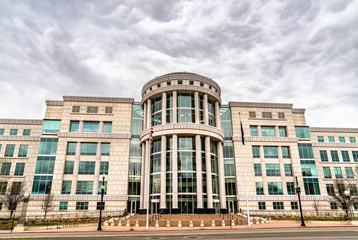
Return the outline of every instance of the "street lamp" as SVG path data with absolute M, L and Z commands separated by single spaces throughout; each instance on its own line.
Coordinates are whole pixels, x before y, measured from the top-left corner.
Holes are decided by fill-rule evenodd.
M 26 221 L 27 210 L 28 204 L 29 199 L 30 195 L 29 193 L 25 193 L 24 196 L 23 205 L 20 218 L 20 222 L 22 223 Z
M 298 184 L 298 181 L 296 176 L 296 192 L 298 196 L 300 210 L 301 220 L 301 226 L 305 226 L 303 227 L 307 226 L 305 225 L 303 216 L 301 203 L 300 196 L 301 190 Z
M 344 192 L 344 196 L 345 195 L 347 199 L 346 202 L 346 206 L 348 209 L 348 219 L 350 214 L 351 216 L 351 211 L 349 202 L 350 200 L 351 194 L 349 190 L 345 190 Z
M 104 183 L 105 179 L 105 175 L 103 175 L 103 179 L 101 189 L 101 196 L 100 211 L 99 221 L 97 230 L 100 231 L 102 231 L 102 229 L 101 225 L 102 219 L 101 220 L 102 216 L 103 202 L 104 191 L 105 189 Z

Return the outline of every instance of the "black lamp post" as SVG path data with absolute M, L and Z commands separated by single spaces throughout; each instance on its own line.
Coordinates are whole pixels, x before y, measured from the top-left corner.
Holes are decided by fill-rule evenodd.
M 298 181 L 296 176 L 296 192 L 298 196 L 300 210 L 301 220 L 301 226 L 305 226 L 303 227 L 307 226 L 305 225 L 303 216 L 301 203 L 300 196 L 301 190 L 298 184 Z
M 101 228 L 102 220 L 102 215 L 103 203 L 103 199 L 105 187 L 104 185 L 105 177 L 103 174 L 103 179 L 101 189 L 101 196 L 100 211 L 99 221 L 97 230 L 100 231 L 102 231 L 102 226 Z

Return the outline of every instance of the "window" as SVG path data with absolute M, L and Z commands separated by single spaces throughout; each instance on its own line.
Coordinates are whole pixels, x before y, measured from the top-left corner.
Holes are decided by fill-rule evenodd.
M 265 202 L 258 202 L 258 208 L 261 210 L 266 210 L 266 206 Z
M 225 139 L 231 140 L 232 138 L 232 130 L 231 121 L 222 121 L 221 124 L 221 129 L 222 129 L 224 133 Z
M 97 151 L 97 143 L 81 143 L 81 155 L 90 155 L 95 156 Z
M 258 136 L 257 127 L 258 126 L 250 126 L 250 132 L 251 136 Z
M 79 132 L 79 121 L 71 121 L 70 126 L 70 132 Z
M 4 157 L 13 157 L 14 154 L 15 144 L 7 144 L 6 147 Z
M 295 189 L 294 182 L 286 182 L 287 189 L 287 193 L 290 195 L 295 195 Z
M 262 173 L 261 164 L 254 164 L 254 168 L 255 176 L 262 176 Z
M 129 177 L 128 188 L 128 195 L 140 195 L 140 186 L 141 178 L 139 177 Z M 170 183 L 170 182 L 172 178 L 171 177 L 169 181 L 167 181 L 167 184 Z M 169 192 L 173 192 L 171 191 L 166 191 Z
M 62 188 L 62 190 L 61 194 L 71 194 L 71 191 L 72 181 L 63 181 Z
M 76 194 L 92 194 L 93 190 L 93 181 L 78 181 L 77 183 Z
M 350 162 L 349 154 L 348 151 L 341 151 L 343 162 Z
M 299 138 L 309 139 L 310 138 L 310 134 L 309 127 L 295 127 L 296 137 Z
M 5 162 L 2 164 L 1 171 L 0 175 L 10 175 L 11 163 Z
M 328 137 L 328 141 L 332 143 L 336 141 L 335 140 L 334 137 L 330 136 Z
M 18 129 L 11 129 L 10 131 L 10 135 L 17 135 Z
M 96 106 L 88 106 L 87 109 L 87 113 L 98 113 L 98 107 Z
M 130 156 L 139 157 L 141 157 L 141 146 L 139 140 L 134 139 L 130 141 Z
M 324 137 L 322 136 L 318 136 L 318 138 L 317 136 L 318 142 L 324 142 Z
M 0 144 L 0 151 L 1 153 L 2 144 Z
M 0 129 L 0 135 L 4 135 L 4 131 L 6 131 L 4 129 Z
M 28 149 L 28 145 L 20 145 L 19 150 L 18 157 L 27 157 Z
M 66 161 L 65 164 L 64 174 L 73 174 L 74 165 L 74 161 Z
M 112 122 L 104 122 L 103 132 L 106 133 L 111 133 L 112 131 Z
M 24 129 L 23 132 L 23 136 L 30 136 L 31 130 L 32 129 Z
M 226 178 L 225 181 L 225 189 L 226 195 L 236 195 L 236 185 L 235 178 Z
M 56 155 L 58 140 L 57 138 L 41 138 L 40 141 L 39 149 L 38 154 L 41 155 Z
M 131 132 L 134 137 L 138 137 L 139 139 L 139 134 L 142 132 L 143 128 L 143 119 L 132 119 L 131 126 Z
M 330 203 L 331 210 L 337 210 L 338 208 L 337 207 L 337 203 Z
M 292 167 L 292 165 L 290 164 L 284 164 L 285 176 L 293 176 Z
M 102 143 L 101 146 L 102 144 L 101 149 L 102 147 L 101 151 L 101 155 L 104 156 L 109 156 L 110 154 L 110 143 Z
M 352 151 L 352 155 L 353 155 L 354 162 L 358 162 L 358 151 Z M 0 149 L 1 151 L 1 147 Z
M 45 133 L 56 133 L 60 131 L 61 121 L 59 120 L 44 120 L 43 123 L 42 132 Z
M 256 194 L 259 195 L 264 195 L 263 183 L 261 182 L 256 182 Z
M 346 177 L 349 179 L 353 179 L 354 177 L 354 176 L 353 172 L 352 167 L 345 167 Z
M 14 175 L 17 176 L 23 176 L 25 165 L 25 163 L 16 163 L 15 171 Z
M 68 202 L 60 202 L 59 209 L 60 210 L 68 210 Z
M 272 112 L 262 112 L 262 118 L 270 118 L 271 120 L 272 116 Z
M 177 110 L 178 112 L 177 117 L 178 123 L 189 122 L 193 123 L 194 122 L 195 122 L 194 98 L 193 94 L 187 94 L 179 93 L 177 97 Z M 210 107 L 209 104 L 210 103 L 208 100 L 208 108 Z M 211 113 L 208 113 L 208 114 L 210 118 Z M 212 107 L 211 110 L 213 110 Z
M 280 171 L 280 169 L 279 164 L 266 164 L 266 175 L 269 176 L 281 176 Z
M 334 167 L 334 171 L 335 173 L 336 179 L 340 179 L 343 178 L 341 167 Z
M 76 210 L 88 210 L 88 204 L 90 203 L 86 202 L 76 202 Z
M 332 162 L 339 162 L 339 158 L 338 153 L 337 151 L 331 151 L 331 154 Z
M 84 127 L 83 131 L 86 132 L 92 132 L 92 133 L 100 131 L 99 130 L 99 122 L 97 121 L 85 121 L 84 123 Z
M 356 141 L 355 137 L 349 137 L 350 144 L 351 143 L 356 143 Z
M 279 133 L 280 137 L 287 137 L 287 131 L 285 126 L 281 126 L 277 129 L 279 129 Z
M 7 187 L 7 182 L 0 182 L 0 195 L 5 195 Z
M 113 107 L 105 107 L 105 113 L 108 114 L 112 114 L 113 112 Z
M 325 150 L 320 150 L 320 157 L 322 162 L 328 162 L 328 158 L 327 151 Z
M 298 208 L 298 203 L 296 202 L 291 202 L 291 209 L 293 210 L 297 210 Z
M 22 184 L 22 182 L 13 182 L 11 188 L 11 194 L 14 194 L 19 195 L 21 190 Z
M 109 163 L 110 162 L 101 162 L 100 165 L 100 175 L 104 175 L 102 174 L 108 175 Z
M 264 157 L 267 158 L 278 158 L 278 154 L 277 147 L 266 146 L 262 147 L 264 148 Z
M 339 142 L 341 143 L 345 143 L 345 137 L 339 137 Z
M 253 158 L 260 158 L 260 153 L 259 146 L 252 146 L 252 150 Z
M 97 206 L 96 210 L 101 210 L 101 202 L 97 202 Z M 102 210 L 106 209 L 105 208 L 105 202 L 102 202 Z
M 270 126 L 262 126 L 261 129 L 262 136 L 266 136 L 273 137 L 275 136 L 275 128 Z
M 224 159 L 224 175 L 227 176 L 235 176 L 235 172 L 234 159 Z
M 256 118 L 256 112 L 254 112 L 250 111 L 249 114 L 249 118 Z
M 216 126 L 216 119 L 215 106 L 215 102 L 210 100 L 209 98 L 208 100 L 208 115 L 209 125 L 214 126 Z
M 317 172 L 315 162 L 314 160 L 301 160 L 301 165 L 302 175 L 307 177 L 316 176 L 317 176 Z
M 330 167 L 323 167 L 324 178 L 327 179 L 331 179 L 332 177 L 330 169 Z
M 97 194 L 101 194 L 101 187 L 103 183 L 103 181 L 99 181 L 98 187 L 98 191 Z M 104 194 L 107 194 L 107 181 L 104 181 L 104 187 L 105 185 Z
M 284 205 L 283 202 L 273 202 L 273 209 L 277 210 L 282 209 L 284 209 Z
M 95 161 L 80 161 L 79 166 L 78 174 L 85 175 L 94 175 L 95 167 Z
M 79 113 L 80 111 L 80 106 L 72 106 L 72 112 L 75 113 Z
M 70 155 L 75 155 L 76 153 L 76 149 L 77 143 L 75 142 L 68 142 L 67 145 L 67 153 L 65 154 Z
M 52 180 L 52 176 L 34 176 L 34 178 L 32 190 L 32 194 L 49 194 L 51 191 Z
M 38 156 L 37 159 L 35 170 L 35 174 L 53 174 L 55 162 L 55 157 L 43 156 Z
M 334 188 L 333 184 L 326 184 L 326 187 L 327 193 L 329 196 L 333 196 L 335 194 L 334 189 Z
M 312 148 L 312 144 L 306 143 L 298 143 L 298 145 L 299 155 L 301 159 L 314 159 L 313 149 Z
M 224 158 L 232 158 L 234 157 L 233 148 L 233 143 L 228 141 L 227 141 L 225 142 L 224 143 L 223 154 Z
M 318 178 L 304 178 L 303 181 L 304 179 L 305 194 L 308 195 L 320 195 L 320 191 Z
M 354 210 L 358 210 L 358 203 L 355 203 L 353 204 Z
M 290 152 L 289 147 L 285 146 L 283 146 L 282 148 L 281 146 L 282 154 L 283 158 L 290 158 Z
M 268 189 L 269 195 L 283 195 L 282 184 L 281 182 L 268 182 Z

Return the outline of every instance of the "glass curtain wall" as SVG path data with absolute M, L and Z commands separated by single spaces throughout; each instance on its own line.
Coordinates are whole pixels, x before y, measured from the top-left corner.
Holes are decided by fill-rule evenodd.
M 180 123 L 194 123 L 195 121 L 195 112 L 194 95 L 192 94 L 178 93 L 177 100 L 177 122 Z
M 152 108 L 152 125 L 154 126 L 162 124 L 162 99 L 163 98 L 159 97 L 153 100 L 152 101 L 151 110 Z

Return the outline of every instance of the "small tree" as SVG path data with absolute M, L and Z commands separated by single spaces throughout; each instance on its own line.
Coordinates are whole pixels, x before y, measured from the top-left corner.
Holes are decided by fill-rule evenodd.
M 320 204 L 318 200 L 314 200 L 313 203 L 313 207 L 316 214 L 317 217 L 319 213 L 319 210 Z
M 23 202 L 24 198 L 25 188 L 23 183 L 21 182 L 13 182 L 10 189 L 10 187 L 9 187 L 5 194 L 0 197 L 0 202 L 10 210 L 10 220 L 12 217 L 13 213 L 16 209 L 18 205 L 22 202 Z
M 334 190 L 331 194 L 331 198 L 329 202 L 336 203 L 338 208 L 343 210 L 345 213 L 345 219 L 349 219 L 349 214 L 354 204 L 358 202 L 358 198 L 356 185 L 357 181 L 355 180 L 349 180 L 347 179 L 343 180 L 339 179 L 334 181 Z
M 46 194 L 45 198 L 42 203 L 42 207 L 41 205 L 43 212 L 44 210 L 44 219 L 46 219 L 47 213 L 53 210 L 54 210 L 55 206 L 54 205 L 54 195 L 52 194 Z

